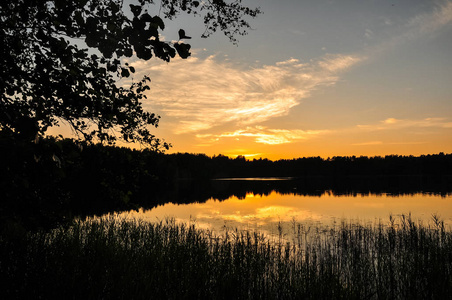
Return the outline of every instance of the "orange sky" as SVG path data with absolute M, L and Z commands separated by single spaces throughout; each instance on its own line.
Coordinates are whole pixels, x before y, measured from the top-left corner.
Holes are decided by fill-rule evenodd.
M 127 60 L 136 70 L 134 81 L 145 75 L 152 77 L 151 88 L 143 107 L 162 116 L 159 128 L 154 130 L 155 135 L 173 144 L 171 152 L 205 153 L 210 156 L 220 154 L 231 156 L 244 155 L 249 158 L 265 157 L 271 159 L 317 156 L 325 157 L 358 155 L 416 155 L 452 152 L 452 19 L 452 1 L 398 1 L 396 6 L 378 1 L 319 1 L 306 3 L 302 1 L 251 1 L 243 2 L 251 7 L 260 6 L 264 13 L 251 22 L 254 29 L 246 37 L 241 37 L 238 47 L 231 44 L 220 34 L 204 40 L 198 37 L 202 32 L 201 20 L 182 18 L 168 23 L 161 39 L 175 40 L 177 30 L 182 27 L 191 35 L 192 56 L 185 60 L 175 59 L 169 63 L 153 59 L 146 61 Z M 50 134 L 59 132 L 53 128 Z M 128 81 L 119 83 L 127 85 Z

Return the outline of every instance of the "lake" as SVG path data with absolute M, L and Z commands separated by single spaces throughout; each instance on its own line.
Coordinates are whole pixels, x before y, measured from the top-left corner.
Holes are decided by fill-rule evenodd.
M 224 178 L 202 183 L 185 182 L 179 185 L 172 191 L 172 198 L 162 202 L 162 204 L 150 209 L 143 208 L 115 214 L 119 217 L 134 218 L 153 222 L 173 218 L 178 222 L 194 223 L 200 228 L 221 232 L 227 229 L 233 230 L 237 229 L 256 230 L 272 235 L 278 233 L 278 225 L 286 231 L 290 231 L 294 223 L 333 225 L 345 221 L 368 223 L 388 222 L 390 214 L 395 217 L 411 214 L 413 220 L 429 224 L 433 214 L 438 214 L 448 227 L 452 226 L 452 196 L 451 192 L 431 191 L 425 186 L 406 184 L 390 180 L 392 184 L 396 182 L 396 186 L 381 185 L 374 189 L 362 184 L 339 184 L 344 189 L 332 189 L 328 186 L 320 186 L 313 183 L 289 178 Z

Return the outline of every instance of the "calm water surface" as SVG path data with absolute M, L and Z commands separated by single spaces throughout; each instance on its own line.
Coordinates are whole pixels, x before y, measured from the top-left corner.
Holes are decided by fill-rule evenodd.
M 181 204 L 168 203 L 148 210 L 143 209 L 116 214 L 120 217 L 135 218 L 153 222 L 173 218 L 178 222 L 195 223 L 198 227 L 219 232 L 229 229 L 237 229 L 257 230 L 269 234 L 275 234 L 279 224 L 287 230 L 292 226 L 294 221 L 301 223 L 320 223 L 330 225 L 343 221 L 358 221 L 362 223 L 377 223 L 381 220 L 384 224 L 389 221 L 389 215 L 397 216 L 410 214 L 415 221 L 419 220 L 426 224 L 430 222 L 432 214 L 437 214 L 443 219 L 448 227 L 452 227 L 452 194 L 443 195 L 430 193 L 393 194 L 385 193 L 358 193 L 339 195 L 331 191 L 320 192 L 316 195 L 305 194 L 297 192 L 278 192 L 271 189 L 271 183 L 265 183 L 270 189 L 266 192 L 248 192 L 239 196 L 233 195 L 221 201 L 213 197 L 201 203 Z

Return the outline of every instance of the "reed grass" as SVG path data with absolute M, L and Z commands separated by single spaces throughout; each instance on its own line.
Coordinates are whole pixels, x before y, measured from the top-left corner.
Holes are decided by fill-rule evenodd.
M 1 291 L 2 299 L 56 298 L 73 299 L 452 299 L 452 233 L 436 215 L 430 224 L 415 223 L 409 215 L 398 218 L 391 217 L 387 223 L 361 224 L 357 222 L 343 222 L 329 226 L 321 225 L 293 224 L 293 239 L 282 238 L 281 230 L 278 238 L 272 239 L 257 232 L 232 230 L 217 234 L 196 228 L 194 224 L 178 224 L 173 220 L 151 223 L 133 220 L 122 220 L 113 218 L 81 221 L 47 232 L 28 233 L 23 236 L 1 234 L 0 280 L 3 286 Z

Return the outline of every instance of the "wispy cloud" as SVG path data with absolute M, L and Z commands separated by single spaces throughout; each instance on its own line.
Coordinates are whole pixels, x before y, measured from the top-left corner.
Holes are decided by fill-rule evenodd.
M 402 119 L 388 118 L 375 124 L 357 125 L 358 129 L 369 131 L 386 130 L 390 130 L 406 128 L 412 127 L 413 128 L 452 128 L 452 122 L 447 120 L 446 118 L 435 118 L 413 119 Z
M 152 77 L 151 90 L 148 95 L 149 100 L 144 103 L 145 108 L 164 115 L 166 123 L 170 124 L 174 133 L 192 133 L 206 145 L 218 139 L 235 138 L 252 138 L 256 143 L 267 144 L 281 144 L 308 139 L 326 133 L 321 131 L 274 129 L 259 126 L 274 118 L 288 115 L 293 108 L 299 105 L 316 90 L 336 84 L 340 79 L 341 73 L 346 71 L 380 52 L 407 40 L 414 39 L 442 28 L 452 22 L 452 1 L 447 1 L 429 13 L 418 15 L 406 22 L 393 37 L 359 54 L 327 54 L 316 60 L 305 62 L 292 58 L 269 65 L 250 67 L 231 62 L 223 56 L 215 55 L 204 58 L 196 57 L 196 50 L 188 60 L 176 59 L 168 64 L 156 60 L 132 62 L 133 65 L 142 72 L 135 75 L 139 79 L 144 73 Z M 452 128 L 452 122 L 439 118 L 431 118 L 419 120 L 405 120 L 390 118 L 376 124 L 358 125 L 359 130 L 380 130 L 411 127 L 431 127 Z M 220 133 L 222 126 L 228 126 L 232 132 Z M 364 34 L 369 38 L 373 36 L 373 32 L 369 28 Z M 385 23 L 392 24 L 390 20 L 385 19 Z M 376 145 L 376 141 L 367 142 Z M 212 133 L 214 127 L 217 134 Z
M 354 55 L 335 55 L 329 54 L 322 58 L 318 63 L 321 68 L 329 72 L 333 73 L 341 71 L 344 71 L 349 68 L 364 60 L 366 58 Z
M 357 143 L 351 144 L 354 146 L 370 146 L 381 145 L 384 143 L 381 141 L 372 141 L 368 142 Z
M 275 64 L 252 68 L 234 64 L 217 56 L 210 56 L 205 59 L 191 58 L 186 60 L 176 59 L 169 64 L 152 61 L 146 62 L 137 62 L 132 64 L 140 64 L 136 69 L 146 71 L 153 79 L 148 97 L 150 101 L 145 103 L 146 108 L 163 112 L 167 117 L 171 117 L 175 133 L 200 132 L 219 125 L 230 124 L 240 126 L 255 125 L 273 118 L 287 115 L 292 108 L 298 105 L 314 91 L 320 87 L 333 85 L 339 80 L 338 73 L 347 69 L 364 59 L 357 56 L 347 55 L 328 55 L 317 61 L 309 63 L 302 63 L 297 59 L 292 58 Z
M 372 39 L 372 38 L 374 34 L 372 31 L 373 30 L 367 29 L 366 28 L 364 35 L 364 37 L 368 39 Z
M 432 13 L 421 14 L 414 17 L 409 21 L 407 25 L 410 29 L 407 34 L 412 36 L 417 35 L 429 33 L 435 31 L 452 22 L 452 1 L 447 1 L 434 9 Z
M 419 145 L 427 143 L 425 142 L 396 142 L 392 142 L 374 141 L 369 141 L 371 142 L 355 143 L 350 145 L 355 146 L 367 146 L 390 145 Z
M 208 139 L 212 142 L 215 142 L 221 139 L 228 138 L 233 138 L 237 139 L 244 138 L 253 138 L 256 143 L 272 145 L 291 143 L 296 141 L 305 140 L 317 137 L 317 136 L 326 134 L 332 132 L 328 130 L 302 130 L 274 129 L 270 129 L 266 127 L 260 126 L 256 126 L 254 127 L 248 127 L 245 129 L 241 129 L 231 132 L 227 132 L 216 135 L 212 134 L 197 135 L 198 138 L 203 139 Z
M 391 28 L 397 32 L 392 37 L 377 45 L 368 49 L 367 52 L 369 56 L 375 56 L 375 55 L 386 51 L 394 47 L 412 40 L 414 40 L 435 32 L 443 28 L 448 25 L 452 24 L 452 1 L 447 0 L 434 7 L 434 9 L 430 12 L 417 15 L 408 20 L 405 24 L 397 29 Z M 385 24 L 392 25 L 391 21 L 385 19 Z

